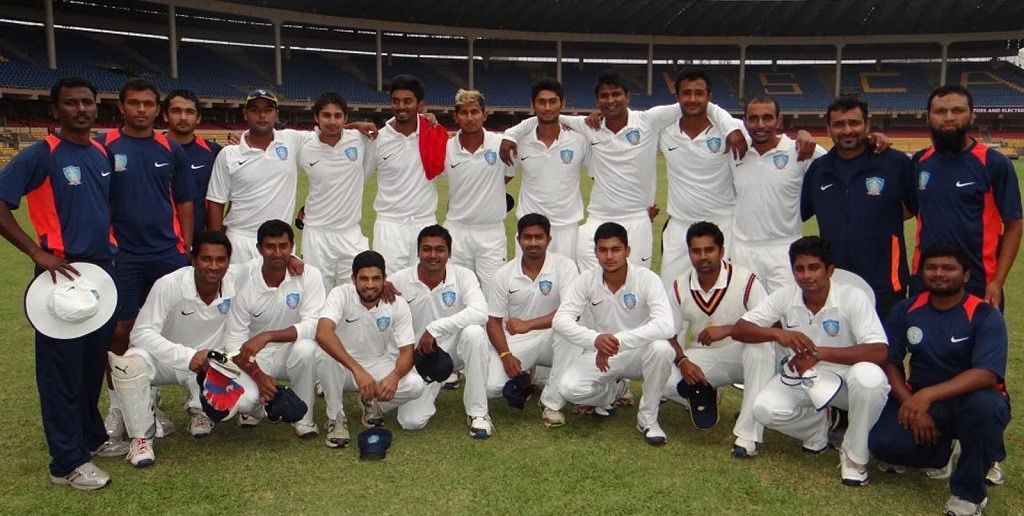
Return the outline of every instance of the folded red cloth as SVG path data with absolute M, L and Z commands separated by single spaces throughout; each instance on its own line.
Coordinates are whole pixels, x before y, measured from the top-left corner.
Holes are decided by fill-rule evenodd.
M 447 130 L 443 126 L 430 127 L 425 117 L 419 114 L 419 149 L 421 160 L 427 179 L 431 180 L 444 172 L 447 141 L 449 137 Z

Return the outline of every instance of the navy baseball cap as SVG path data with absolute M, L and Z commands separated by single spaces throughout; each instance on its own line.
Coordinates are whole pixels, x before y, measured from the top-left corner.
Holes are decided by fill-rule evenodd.
M 534 392 L 534 387 L 529 374 L 524 372 L 508 380 L 505 384 L 501 393 L 511 408 L 523 410 L 526 402 Z
M 284 421 L 289 423 L 293 423 L 302 419 L 306 413 L 308 408 L 305 402 L 299 398 L 297 394 L 291 389 L 285 386 L 276 385 L 277 392 L 274 398 L 265 408 L 269 420 L 273 422 Z
M 711 429 L 717 424 L 719 416 L 717 404 L 718 400 L 715 388 L 706 382 L 692 385 L 687 384 L 684 380 L 680 380 L 676 387 L 679 395 L 688 400 L 691 418 L 694 424 L 698 429 L 705 430 Z
M 358 435 L 357 440 L 361 460 L 381 460 L 385 458 L 388 450 L 392 444 L 393 436 L 390 431 L 382 427 L 373 427 L 362 432 Z
M 443 349 L 435 343 L 433 352 L 428 354 L 424 354 L 417 350 L 414 354 L 414 364 L 417 372 L 427 383 L 434 382 L 443 382 L 450 376 L 454 369 L 454 364 L 450 355 Z
M 268 90 L 260 88 L 259 89 L 255 89 L 249 92 L 245 99 L 245 103 L 247 106 L 250 101 L 258 99 L 264 99 L 269 101 L 276 107 L 278 104 L 278 99 L 276 95 Z

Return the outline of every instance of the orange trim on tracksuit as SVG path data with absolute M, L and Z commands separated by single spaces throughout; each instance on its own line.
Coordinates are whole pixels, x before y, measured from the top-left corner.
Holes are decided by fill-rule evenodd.
M 894 292 L 899 292 L 902 290 L 902 286 L 899 276 L 900 263 L 902 259 L 899 239 L 897 235 L 891 235 L 890 266 L 890 280 Z
M 48 175 L 39 187 L 26 194 L 29 218 L 38 236 L 38 244 L 44 249 L 61 258 L 65 257 L 65 251 L 60 220 L 56 209 L 52 184 Z

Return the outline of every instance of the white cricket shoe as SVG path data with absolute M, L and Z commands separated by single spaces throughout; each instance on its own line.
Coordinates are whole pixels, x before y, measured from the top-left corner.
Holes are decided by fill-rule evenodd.
M 308 423 L 301 421 L 296 421 L 298 422 L 292 423 L 295 433 L 299 438 L 304 438 L 318 435 L 319 430 L 315 422 Z
M 475 439 L 485 439 L 491 436 L 494 429 L 493 424 L 489 416 L 482 416 L 480 417 L 469 417 L 469 435 Z
M 542 423 L 548 428 L 554 428 L 564 426 L 566 423 L 565 417 L 561 411 L 556 410 L 543 406 L 542 415 Z
M 946 465 L 941 468 L 926 468 L 921 471 L 929 478 L 938 480 L 947 479 L 950 477 L 953 470 L 958 462 L 961 452 L 961 448 L 959 440 L 954 440 L 950 458 Z
M 86 462 L 67 475 L 60 477 L 51 475 L 50 478 L 52 483 L 59 485 L 67 485 L 75 489 L 82 490 L 95 490 L 103 488 L 111 483 L 111 477 L 104 471 L 91 462 Z
M 361 422 L 367 428 L 378 426 L 382 426 L 384 422 L 384 414 L 380 405 L 375 399 L 370 401 L 369 403 L 363 402 L 360 398 L 360 406 L 362 411 Z
M 215 425 L 209 417 L 204 414 L 197 414 L 191 416 L 188 428 L 189 433 L 196 438 L 204 438 L 209 436 Z
M 161 438 L 171 434 L 176 430 L 174 423 L 169 419 L 163 411 L 158 408 L 155 408 L 154 412 L 156 424 L 156 437 Z
M 736 458 L 750 458 L 757 455 L 757 443 L 754 441 L 741 438 L 737 438 L 734 442 L 732 450 L 732 456 Z
M 946 516 L 977 516 L 982 514 L 983 509 L 987 506 L 988 498 L 984 498 L 981 502 L 976 504 L 952 495 L 947 501 L 944 508 Z
M 131 442 L 129 450 L 126 459 L 131 465 L 137 468 L 142 468 L 152 465 L 155 461 L 155 455 L 152 440 L 144 438 L 134 438 Z
M 985 480 L 989 485 L 998 486 L 1005 484 L 1005 479 L 1000 462 L 994 462 L 986 474 Z
M 258 413 L 254 414 L 244 414 L 240 413 L 238 414 L 237 425 L 244 428 L 251 428 L 257 426 L 266 416 L 266 412 L 261 407 Z
M 104 424 L 109 440 L 116 441 L 124 440 L 126 429 L 122 411 L 118 408 L 111 408 L 104 420 Z
M 125 441 L 116 441 L 108 440 L 91 452 L 91 455 L 103 457 L 123 457 L 129 452 L 129 444 Z
M 902 465 L 888 463 L 880 460 L 876 459 L 876 463 L 877 467 L 880 471 L 888 473 L 903 474 L 907 471 L 907 467 Z
M 869 478 L 866 466 L 861 464 L 856 463 L 847 457 L 846 452 L 840 449 L 840 462 L 841 476 L 843 485 L 853 487 L 860 487 L 869 484 Z
M 447 379 L 442 383 L 442 388 L 446 390 L 453 390 L 458 389 L 459 385 L 459 374 L 453 371 Z
M 667 442 L 667 437 L 665 433 L 661 428 L 659 424 L 655 423 L 645 427 L 638 423 L 637 426 L 638 431 L 643 435 L 646 443 L 653 446 L 664 446 Z
M 325 426 L 326 437 L 325 442 L 328 447 L 335 448 L 344 448 L 348 446 L 350 442 L 350 435 L 346 419 L 343 418 L 339 420 L 328 420 Z

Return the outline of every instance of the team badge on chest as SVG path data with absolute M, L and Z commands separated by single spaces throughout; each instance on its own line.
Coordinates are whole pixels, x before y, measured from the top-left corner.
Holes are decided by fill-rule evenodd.
M 778 153 L 773 156 L 773 163 L 776 168 L 780 170 L 784 169 L 787 165 L 789 161 L 789 156 L 784 153 Z
M 865 182 L 866 190 L 868 195 L 876 196 L 880 195 L 884 187 L 885 183 L 885 179 L 877 176 L 865 178 Z
M 636 146 L 639 142 L 641 137 L 640 129 L 630 129 L 625 135 L 626 140 L 631 144 Z
M 564 149 L 560 151 L 560 158 L 563 164 L 571 164 L 574 154 L 573 150 L 569 149 Z
M 923 331 L 918 326 L 912 326 L 907 329 L 906 337 L 909 344 L 913 346 L 919 345 L 923 340 Z
M 122 172 L 126 170 L 128 161 L 127 155 L 123 154 L 115 154 L 114 159 L 114 172 Z
M 355 161 L 358 157 L 358 149 L 355 147 L 349 147 L 344 150 L 345 156 L 351 161 Z
M 488 165 L 494 165 L 497 160 L 497 153 L 492 150 L 487 150 L 484 154 L 484 158 Z
M 542 295 L 547 296 L 550 294 L 553 287 L 553 283 L 549 280 L 543 280 L 538 283 L 539 290 Z
M 280 160 L 286 160 L 288 157 L 288 150 L 286 146 L 282 145 L 278 145 L 275 149 L 276 154 Z
M 456 292 L 449 288 L 442 291 L 441 295 L 441 299 L 444 306 L 449 308 L 455 305 L 457 298 Z
M 706 143 L 708 150 L 712 153 L 716 153 L 720 151 L 722 147 L 722 142 L 721 138 L 715 137 L 707 138 Z
M 217 305 L 218 312 L 222 314 L 227 314 L 230 309 L 232 303 L 231 299 L 225 299 Z
M 76 186 L 81 184 L 81 171 L 80 167 L 71 165 L 63 168 L 63 173 L 68 182 L 69 185 Z
M 623 296 L 623 303 L 626 308 L 631 310 L 635 308 L 637 304 L 637 296 L 633 293 L 625 293 Z
M 391 323 L 391 318 L 387 315 L 381 315 L 375 319 L 376 326 L 379 331 L 384 331 L 390 327 Z
M 290 310 L 295 308 L 299 305 L 301 297 L 299 293 L 291 293 L 286 296 L 286 305 Z
M 822 327 L 826 334 L 831 337 L 835 337 L 839 334 L 840 330 L 840 325 L 839 320 L 829 319 L 822 322 Z
M 927 171 L 920 171 L 918 179 L 918 190 L 925 190 L 929 181 L 931 173 Z

